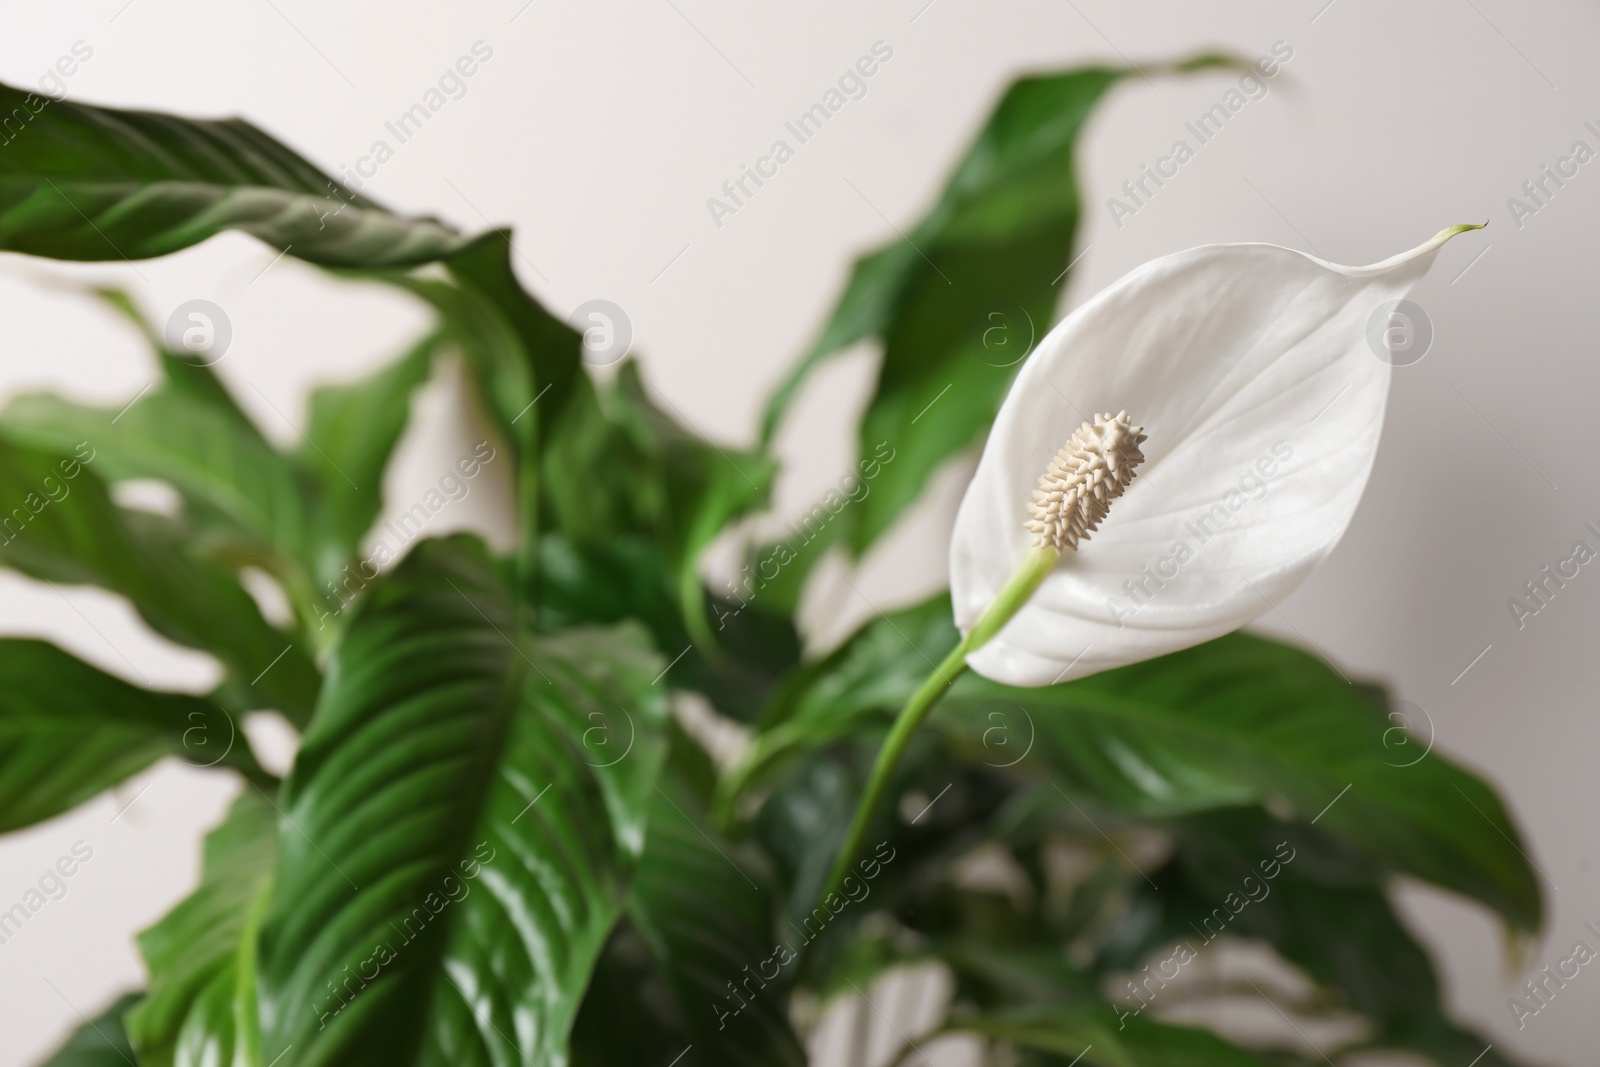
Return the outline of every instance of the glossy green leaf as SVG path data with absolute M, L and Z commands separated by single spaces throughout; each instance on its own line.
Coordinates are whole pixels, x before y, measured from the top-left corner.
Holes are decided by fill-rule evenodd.
M 225 821 L 206 837 L 199 888 L 138 938 L 151 980 L 144 1001 L 125 1018 L 140 1067 L 206 1067 L 213 1064 L 260 1064 L 255 981 L 256 937 L 277 853 L 277 812 L 264 794 L 249 785 L 235 801 Z
M 317 517 L 321 543 L 315 550 L 329 561 L 316 568 L 319 575 L 336 572 L 358 552 L 382 507 L 384 475 L 392 453 L 409 420 L 412 395 L 427 379 L 441 339 L 436 333 L 423 339 L 401 358 L 368 377 L 346 385 L 322 386 L 311 393 L 305 435 L 294 456 L 301 469 L 309 473 L 320 505 Z
M 41 1063 L 39 1067 L 129 1067 L 133 1062 L 133 1053 L 123 1026 L 123 1020 L 127 1012 L 139 1002 L 140 994 L 126 994 L 116 1001 L 96 1018 L 85 1021 L 51 1057 Z
M 26 446 L 68 453 L 80 445 L 93 452 L 98 471 L 109 481 L 151 478 L 167 482 L 179 491 L 198 522 L 225 537 L 240 558 L 257 559 L 277 571 L 295 567 L 302 583 L 310 582 L 310 512 L 306 490 L 287 459 L 277 453 L 231 403 L 213 402 L 220 388 L 210 370 L 163 357 L 163 378 L 149 391 L 117 407 L 91 408 L 48 394 L 26 394 L 13 398 L 0 413 L 0 436 Z
M 646 392 L 636 362 L 624 362 L 614 386 L 564 421 L 544 464 L 545 494 L 551 502 L 551 524 L 579 543 L 604 542 L 623 534 L 646 534 L 658 545 L 671 571 L 673 586 L 692 639 L 709 650 L 715 650 L 725 611 L 714 621 L 706 614 L 704 589 L 697 566 L 700 554 L 729 523 L 766 505 L 777 466 L 765 453 L 719 446 L 703 438 L 657 404 Z M 746 602 L 754 590 L 734 588 L 721 599 Z
M 1389 868 L 1479 900 L 1520 930 L 1537 929 L 1542 913 L 1540 887 L 1503 805 L 1491 787 L 1435 752 L 1418 761 L 1389 745 L 1396 725 L 1370 696 L 1308 652 L 1241 632 L 1174 654 L 1058 686 L 1016 690 L 969 675 L 957 683 L 945 707 L 971 728 L 993 713 L 1011 714 L 1015 730 L 1037 730 L 1031 765 L 1068 774 L 1072 781 L 1122 809 L 1150 815 L 1168 815 L 1250 803 L 1284 806 Z
M 1134 883 L 1133 920 L 1125 924 L 1113 965 L 1136 970 L 1145 954 L 1180 939 L 1200 949 L 1221 934 L 1265 941 L 1318 984 L 1337 993 L 1341 1005 L 1369 1019 L 1373 1034 L 1356 1046 L 1418 1052 L 1443 1067 L 1475 1061 L 1483 1067 L 1510 1067 L 1511 1061 L 1485 1039 L 1454 1024 L 1445 1013 L 1439 981 L 1428 955 L 1395 913 L 1385 893 L 1383 872 L 1314 829 L 1280 823 L 1255 810 L 1234 810 L 1189 818 L 1176 825 L 1174 857 L 1147 882 Z
M 622 909 L 627 881 L 644 847 L 647 817 L 662 756 L 666 692 L 652 683 L 664 665 L 644 647 L 636 627 L 572 631 L 532 641 L 519 634 L 513 595 L 476 539 L 424 541 L 364 598 L 333 652 L 328 685 L 284 792 L 280 855 L 260 956 L 263 1057 L 269 1061 L 291 1049 L 295 1065 L 567 1063 L 567 1036 L 592 969 Z
M 956 682 L 933 719 L 986 763 L 1068 774 L 1068 781 L 1120 809 L 1147 816 L 1169 816 L 1254 803 L 1283 805 L 1393 870 L 1405 872 L 1483 902 L 1519 929 L 1536 929 L 1541 918 L 1540 884 L 1517 842 L 1517 833 L 1492 787 L 1435 753 L 1419 761 L 1394 746 L 1396 726 L 1368 688 L 1357 687 L 1306 651 L 1240 632 L 1188 650 L 1065 684 L 1031 689 L 1002 686 L 969 673 Z M 746 791 L 784 754 L 832 741 L 864 726 L 875 729 L 958 640 L 944 596 L 869 624 L 791 697 L 792 707 L 767 730 L 733 784 Z
M 724 815 L 741 793 L 759 786 L 792 757 L 858 731 L 864 722 L 877 722 L 885 711 L 896 711 L 955 644 L 956 636 L 946 597 L 937 598 L 885 616 L 867 625 L 840 648 L 796 673 L 763 713 L 760 732 L 740 765 L 720 783 L 719 809 Z
M 871 492 L 837 517 L 827 539 L 843 538 L 855 556 L 865 551 L 917 497 L 938 466 L 983 438 L 1019 364 L 1050 327 L 1070 263 L 1081 209 L 1076 143 L 1095 106 L 1112 87 L 1135 72 L 1125 68 L 1083 68 L 1062 73 L 1021 78 L 1008 88 L 933 205 L 915 226 L 876 252 L 859 259 L 823 332 L 768 404 L 764 433 L 769 439 L 801 384 L 823 361 L 856 342 L 875 337 L 884 347 L 878 381 L 859 428 L 859 451 L 864 460 L 884 445 L 896 455 L 870 482 Z M 1169 69 L 1186 70 L 1238 65 L 1231 59 L 1207 55 Z M 807 563 L 791 569 L 790 584 Z
M 407 265 L 438 259 L 460 248 L 464 239 L 436 220 L 401 217 L 328 178 L 296 153 L 242 120 L 191 120 L 163 114 L 98 107 L 0 85 L 0 112 L 20 120 L 0 157 L 0 249 L 70 260 L 135 260 L 178 251 L 228 229 L 238 229 L 308 261 L 333 266 L 369 267 Z
M 645 941 L 676 1002 L 687 1039 L 694 1047 L 682 1066 L 802 1067 L 807 1060 L 786 1016 L 788 988 L 795 971 L 793 952 L 779 951 L 781 939 L 775 933 L 776 903 L 762 871 L 733 842 L 718 840 L 687 791 L 668 785 L 672 793 L 660 788 L 653 804 L 647 848 L 628 898 L 627 915 Z
M 69 810 L 144 769 L 165 755 L 176 755 L 195 766 L 227 766 L 264 778 L 232 716 L 214 703 L 195 696 L 142 689 L 95 668 L 51 644 L 31 639 L 0 639 L 0 833 L 34 824 Z
M 741 601 L 703 591 L 705 617 L 712 620 L 716 645 L 708 647 L 693 640 L 687 627 L 672 572 L 659 547 L 638 535 L 621 535 L 580 544 L 560 533 L 546 533 L 540 536 L 537 599 L 541 627 L 553 630 L 584 623 L 612 623 L 631 617 L 648 625 L 657 646 L 672 662 L 664 681 L 674 689 L 695 691 L 707 697 L 721 714 L 740 722 L 753 722 L 775 690 L 801 661 L 801 642 L 791 618 L 771 611 L 759 600 Z
M 0 561 L 33 577 L 56 583 L 94 584 L 127 597 L 154 629 L 175 641 L 216 654 L 237 679 L 229 702 L 235 709 L 274 708 L 302 724 L 309 715 L 320 681 L 315 665 L 293 639 L 265 622 L 256 603 L 232 574 L 188 552 L 189 537 L 178 522 L 151 513 L 115 506 L 97 472 L 107 458 L 86 440 L 71 451 L 59 454 L 0 443 L 0 498 L 15 504 L 0 520 Z

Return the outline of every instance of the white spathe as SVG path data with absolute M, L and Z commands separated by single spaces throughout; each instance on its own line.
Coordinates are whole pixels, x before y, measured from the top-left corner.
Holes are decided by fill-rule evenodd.
M 1376 455 L 1392 370 L 1367 342 L 1369 322 L 1382 306 L 1406 295 L 1457 227 L 1408 252 L 1368 267 L 1345 267 L 1271 244 L 1202 246 L 1145 263 L 1077 309 L 1047 335 L 1020 372 L 998 415 L 958 514 L 951 546 L 951 582 L 955 621 L 965 634 L 987 609 L 1030 549 L 1029 504 L 1042 472 L 1076 427 L 1100 412 L 1126 411 L 1147 433 L 1144 465 L 1097 532 L 1063 557 L 1029 600 L 994 638 L 966 658 L 973 669 L 992 680 L 1025 687 L 1052 684 L 1179 650 L 1230 632 L 1268 612 L 1303 581 L 1341 538 L 1359 502 Z

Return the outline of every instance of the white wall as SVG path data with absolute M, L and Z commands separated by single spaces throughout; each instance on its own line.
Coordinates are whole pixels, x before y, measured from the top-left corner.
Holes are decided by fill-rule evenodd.
M 1246 108 L 1137 214 L 1114 225 L 1104 198 L 1158 155 L 1229 86 L 1227 76 L 1129 81 L 1101 110 L 1083 147 L 1089 198 L 1071 304 L 1149 257 L 1205 241 L 1267 240 L 1356 264 L 1383 258 L 1454 222 L 1491 220 L 1489 231 L 1453 243 L 1415 295 L 1438 331 L 1428 358 L 1397 373 L 1381 461 L 1350 533 L 1328 564 L 1261 626 L 1314 644 L 1350 672 L 1384 678 L 1431 717 L 1439 746 L 1502 784 L 1551 891 L 1549 935 L 1524 961 L 1552 962 L 1600 916 L 1595 827 L 1600 578 L 1586 571 L 1519 631 L 1505 602 L 1600 519 L 1600 423 L 1593 418 L 1600 164 L 1589 165 L 1519 227 L 1505 201 L 1580 138 L 1600 148 L 1600 77 L 1593 62 L 1600 13 L 1578 0 L 1180 2 L 912 0 L 721 5 L 699 0 L 501 0 L 471 5 L 244 0 L 227 6 L 166 0 L 101 1 L 11 8 L 0 41 L 0 80 L 29 85 L 81 40 L 94 54 L 67 82 L 74 99 L 209 115 L 243 114 L 329 168 L 352 163 L 477 40 L 495 51 L 455 99 L 370 180 L 376 197 L 474 229 L 490 221 L 518 226 L 524 281 L 559 313 L 599 296 L 628 310 L 651 383 L 705 433 L 735 443 L 752 438 L 761 400 L 818 326 L 852 253 L 913 220 L 1005 83 L 1017 72 L 1090 60 L 1157 59 L 1217 45 L 1256 56 L 1281 39 L 1295 51 L 1270 95 Z M 309 384 L 354 375 L 393 354 L 426 317 L 390 294 L 332 282 L 243 238 L 226 237 L 165 261 L 72 270 L 0 255 L 0 392 L 49 387 L 104 404 L 133 397 L 153 371 L 136 342 L 105 316 L 37 281 L 91 277 L 128 286 L 157 318 L 187 298 L 212 298 L 230 313 L 236 341 L 219 368 L 272 434 L 291 442 Z M 0 1067 L 27 1064 L 141 973 L 130 937 L 184 894 L 196 876 L 196 838 L 220 816 L 228 790 L 198 770 L 168 765 L 74 814 L 0 842 L 0 905 L 16 899 L 77 839 L 96 850 L 60 898 L 0 951 Z M 1405 892 L 1404 910 L 1438 954 L 1455 1007 L 1506 1049 L 1549 1062 L 1577 1063 L 1600 1039 L 1600 976 L 1585 972 L 1519 1033 L 1505 1006 L 1514 969 L 1485 913 L 1420 889 Z M 110 671 L 155 684 L 203 687 L 213 666 L 148 634 L 115 599 L 0 577 L 0 629 L 49 635 Z M 879 39 L 895 50 L 869 88 L 735 215 L 714 226 L 704 202 Z M 821 379 L 783 439 L 791 466 L 781 500 L 796 507 L 845 469 L 847 422 L 871 376 L 866 352 Z M 447 385 L 431 391 L 390 483 L 398 499 L 418 495 L 472 433 Z M 941 583 L 944 508 L 929 506 L 920 526 L 871 560 L 863 589 L 879 603 Z M 812 607 L 828 629 L 847 626 L 850 601 L 822 588 Z M 451 521 L 501 523 L 483 494 L 464 503 Z

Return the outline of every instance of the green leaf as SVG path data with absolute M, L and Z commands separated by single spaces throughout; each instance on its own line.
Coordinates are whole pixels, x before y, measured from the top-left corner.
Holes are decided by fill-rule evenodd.
M 382 507 L 383 478 L 391 455 L 409 420 L 412 394 L 428 377 L 441 336 L 435 333 L 419 341 L 405 356 L 366 378 L 347 385 L 324 386 L 311 392 L 305 437 L 294 458 L 309 474 L 321 505 L 317 512 L 323 544 L 316 550 L 329 561 L 316 568 L 319 575 L 335 574 L 360 550 L 362 538 L 370 531 Z
M 1241 632 L 1180 652 L 1061 685 L 1028 689 L 1003 686 L 970 674 L 957 681 L 936 712 L 933 722 L 992 765 L 1013 762 L 1013 750 L 1032 752 L 1022 769 L 1047 769 L 1120 810 L 1149 817 L 1165 817 L 1256 803 L 1285 806 L 1382 864 L 1476 899 L 1497 911 L 1516 929 L 1537 929 L 1542 912 L 1540 888 L 1508 816 L 1491 786 L 1434 753 L 1410 766 L 1398 766 L 1390 743 L 1395 726 L 1367 687 L 1354 686 L 1308 652 Z M 871 623 L 792 692 L 729 787 L 723 804 L 760 783 L 764 773 L 792 754 L 880 724 L 957 641 L 945 596 Z M 1002 738 L 1013 748 L 981 747 Z
M 145 1000 L 125 1018 L 141 1067 L 208 1064 L 260 1064 L 255 985 L 256 937 L 277 852 L 277 814 L 271 803 L 253 787 L 247 787 L 234 803 L 226 820 L 206 837 L 199 888 L 138 939 L 151 978 Z
M 98 585 L 128 598 L 153 629 L 177 642 L 216 654 L 238 681 L 229 704 L 238 711 L 274 707 L 299 724 L 308 718 L 320 681 L 315 665 L 293 639 L 265 622 L 257 605 L 232 574 L 189 553 L 187 531 L 170 519 L 113 504 L 93 465 L 107 459 L 85 440 L 72 452 L 56 454 L 0 443 L 0 498 L 16 504 L 0 521 L 0 561 L 33 577 L 52 582 Z
M 552 413 L 563 411 L 589 379 L 582 369 L 582 334 L 552 314 L 519 284 L 511 261 L 514 250 L 509 230 L 486 232 L 447 261 L 447 269 L 457 284 L 487 303 L 505 323 L 515 340 L 519 362 L 538 395 L 517 399 L 539 400 L 540 410 L 504 407 L 507 427 L 525 418 L 538 428 L 539 440 L 548 440 Z M 501 397 L 498 388 L 490 398 L 499 406 L 515 398 Z M 517 440 L 516 435 L 507 429 L 507 440 Z
M 0 248 L 59 259 L 98 261 L 147 258 L 178 251 L 228 229 L 240 230 L 316 264 L 353 267 L 403 266 L 439 259 L 462 247 L 463 238 L 436 220 L 401 217 L 335 182 L 290 149 L 242 120 L 191 120 L 163 114 L 89 106 L 70 100 L 48 100 L 20 89 L 0 85 L 0 111 L 21 123 L 0 155 Z
M 612 623 L 633 617 L 649 627 L 657 648 L 673 659 L 665 681 L 674 689 L 695 691 L 705 696 L 724 715 L 741 722 L 753 722 L 776 687 L 801 661 L 801 643 L 791 618 L 769 611 L 760 599 L 741 602 L 704 593 L 706 617 L 716 619 L 716 646 L 710 649 L 694 642 L 687 628 L 672 575 L 657 543 L 636 535 L 625 535 L 579 544 L 560 533 L 546 533 L 540 536 L 537 599 L 541 627 L 551 631 L 582 623 Z
M 31 639 L 0 639 L 0 833 L 31 825 L 65 812 L 149 766 L 164 755 L 178 755 L 194 765 L 224 765 L 264 778 L 234 720 L 221 708 L 204 698 L 139 688 L 102 671 L 45 642 Z
M 280 855 L 260 956 L 263 1056 L 268 1062 L 291 1047 L 299 1065 L 566 1063 L 568 1034 L 592 968 L 621 912 L 628 879 L 644 847 L 647 814 L 662 757 L 665 692 L 651 683 L 663 668 L 633 627 L 568 632 L 531 641 L 518 634 L 516 601 L 479 541 L 458 537 L 422 543 L 364 598 L 332 654 L 330 679 L 284 794 Z
M 95 1019 L 85 1021 L 51 1057 L 39 1067 L 127 1067 L 134 1062 L 133 1053 L 123 1026 L 124 1015 L 140 1000 L 140 993 L 123 995 Z
M 1146 815 L 1172 815 L 1252 803 L 1283 806 L 1391 870 L 1404 872 L 1485 903 L 1516 929 L 1536 930 L 1542 916 L 1541 890 L 1504 807 L 1492 787 L 1435 753 L 1409 766 L 1399 766 L 1386 742 L 1394 725 L 1380 705 L 1313 655 L 1242 631 L 1190 649 L 1058 686 L 1018 690 L 969 675 L 956 684 L 944 708 L 970 725 L 994 711 L 1019 711 L 1038 733 L 1032 760 L 1122 809 Z
M 856 342 L 875 337 L 884 347 L 878 381 L 859 428 L 859 454 L 864 460 L 883 446 L 895 455 L 871 481 L 871 492 L 833 521 L 826 540 L 843 538 L 857 557 L 914 501 L 939 465 L 982 440 L 1022 359 L 1050 327 L 1070 261 L 1081 210 L 1076 143 L 1097 102 L 1133 70 L 1093 67 L 1020 79 L 1009 87 L 931 208 L 910 232 L 858 260 L 828 323 L 810 350 L 768 403 L 763 435 L 768 441 L 801 385 L 824 361 Z M 1165 70 L 1240 67 L 1239 60 L 1204 55 Z M 785 576 L 791 587 L 821 552 L 810 551 Z
M 152 478 L 169 483 L 181 494 L 195 520 L 228 543 L 234 556 L 259 562 L 287 579 L 287 584 L 304 586 L 312 581 L 311 510 L 306 489 L 287 458 L 277 453 L 240 414 L 230 398 L 225 404 L 216 396 L 220 387 L 208 368 L 192 367 L 173 359 L 163 359 L 163 379 L 154 389 L 118 408 L 89 408 L 46 393 L 14 397 L 0 414 L 0 436 L 26 446 L 68 454 L 80 447 L 92 452 L 98 470 L 110 481 Z
M 656 542 L 670 570 L 673 587 L 692 639 L 710 651 L 717 647 L 717 632 L 706 613 L 706 597 L 697 566 L 700 554 L 730 522 L 767 505 L 777 464 L 765 453 L 720 447 L 687 429 L 648 396 L 635 361 L 623 363 L 614 387 L 596 397 L 593 405 L 576 406 L 551 445 L 544 463 L 544 488 L 551 505 L 552 525 L 579 543 L 607 542 L 623 534 L 643 534 Z M 730 590 L 742 603 L 754 590 Z
M 1444 1067 L 1481 1058 L 1480 1064 L 1507 1067 L 1511 1063 L 1480 1037 L 1454 1024 L 1447 1016 L 1432 961 L 1396 915 L 1384 891 L 1383 873 L 1314 829 L 1279 823 L 1257 810 L 1233 810 L 1184 819 L 1175 829 L 1175 850 L 1170 862 L 1151 876 L 1156 888 L 1137 882 L 1132 909 L 1138 920 L 1125 925 L 1124 932 L 1139 935 L 1118 945 L 1114 967 L 1137 968 L 1147 953 L 1181 938 L 1198 947 L 1225 930 L 1229 935 L 1264 940 L 1319 985 L 1337 991 L 1343 1004 L 1372 1022 L 1372 1037 L 1359 1045 L 1419 1052 Z M 1231 898 L 1240 910 L 1225 904 Z
M 867 721 L 876 723 L 884 712 L 896 711 L 960 638 L 952 621 L 947 597 L 941 596 L 874 620 L 831 654 L 797 672 L 763 712 L 759 735 L 741 763 L 719 785 L 718 811 L 724 816 L 738 797 L 761 786 L 792 758 L 855 732 Z
M 682 1065 L 738 1064 L 753 1067 L 803 1067 L 807 1059 L 786 1017 L 788 987 L 795 970 L 792 953 L 780 953 L 773 926 L 777 906 L 761 872 L 731 842 L 717 839 L 687 791 L 675 787 L 671 795 L 659 789 L 653 805 L 647 848 L 628 898 L 627 912 L 665 978 L 694 1051 Z
M 412 275 L 385 274 L 378 276 L 432 303 L 441 316 L 441 328 L 460 348 L 482 408 L 514 453 L 518 521 L 521 529 L 516 558 L 516 581 L 524 597 L 531 597 L 536 560 L 540 494 L 540 443 L 550 438 L 552 425 L 573 402 L 592 402 L 592 387 L 581 369 L 581 336 L 552 316 L 520 286 L 511 264 L 512 240 L 509 231 L 491 231 L 476 239 L 448 261 L 449 282 Z

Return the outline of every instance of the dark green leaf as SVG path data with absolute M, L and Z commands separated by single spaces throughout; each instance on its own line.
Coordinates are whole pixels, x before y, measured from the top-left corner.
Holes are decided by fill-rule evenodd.
M 753 722 L 777 685 L 801 660 L 800 638 L 791 619 L 768 611 L 762 600 L 740 602 L 703 593 L 706 617 L 715 620 L 716 648 L 707 649 L 692 640 L 678 602 L 672 576 L 658 546 L 638 536 L 625 535 L 580 545 L 558 533 L 546 533 L 540 537 L 539 590 L 540 625 L 549 631 L 580 623 L 612 623 L 631 617 L 647 624 L 658 647 L 673 662 L 665 680 L 675 689 L 696 691 L 706 696 L 721 713 L 740 722 Z
M 301 586 L 311 583 L 311 515 L 307 492 L 287 458 L 278 454 L 240 414 L 232 403 L 218 400 L 210 369 L 187 366 L 174 359 L 163 359 L 163 382 L 128 405 L 101 409 L 85 407 L 48 394 L 27 394 L 12 399 L 0 415 L 0 436 L 27 446 L 68 454 L 80 447 L 93 455 L 97 468 L 108 481 L 151 478 L 169 483 L 181 493 L 195 518 L 237 544 L 234 555 L 260 562 Z
M 277 852 L 277 813 L 269 801 L 253 787 L 247 787 L 235 802 L 225 822 L 206 837 L 200 887 L 138 939 L 150 977 L 146 999 L 126 1017 L 128 1033 L 137 1049 L 140 1067 L 207 1064 L 260 1063 L 255 980 L 256 939 Z
M 1070 261 L 1081 210 L 1076 158 L 1078 138 L 1095 106 L 1111 87 L 1135 72 L 1125 68 L 1083 68 L 1062 73 L 1021 78 L 1009 87 L 931 208 L 910 231 L 858 262 L 822 334 L 768 404 L 764 434 L 769 439 L 803 381 L 825 360 L 856 342 L 875 337 L 884 347 L 878 381 L 858 432 L 862 461 L 884 447 L 894 455 L 870 480 L 872 491 L 831 523 L 826 541 L 843 538 L 855 556 L 863 552 L 919 494 L 938 466 L 982 439 L 1021 361 L 1050 327 Z M 1204 55 L 1166 70 L 1239 67 L 1239 60 Z M 793 588 L 820 553 L 810 550 L 788 568 L 784 586 Z
M 304 259 L 329 266 L 372 267 L 417 264 L 450 255 L 464 239 L 435 220 L 400 217 L 330 179 L 291 150 L 242 120 L 190 120 L 162 114 L 97 107 L 0 86 L 0 112 L 23 120 L 0 154 L 0 248 L 59 259 L 86 260 L 142 259 L 181 250 L 228 229 L 238 229 Z
M 652 809 L 649 841 L 628 899 L 628 916 L 649 947 L 674 996 L 694 1051 L 687 1059 L 705 1067 L 724 1064 L 803 1067 L 806 1058 L 786 1016 L 788 988 L 794 972 L 793 953 L 782 953 L 773 929 L 777 906 L 761 872 L 730 842 L 717 840 L 685 790 L 674 789 L 675 797 L 659 791 Z
M 1386 896 L 1382 872 L 1314 829 L 1279 823 L 1255 810 L 1217 812 L 1185 819 L 1175 829 L 1176 845 L 1172 861 L 1151 876 L 1158 890 L 1137 882 L 1134 913 L 1139 919 L 1123 928 L 1135 938 L 1118 946 L 1113 966 L 1136 968 L 1146 954 L 1180 938 L 1199 948 L 1222 933 L 1265 941 L 1319 985 L 1337 991 L 1343 1005 L 1371 1020 L 1372 1036 L 1363 1045 L 1419 1052 L 1444 1067 L 1476 1060 L 1486 1067 L 1510 1067 L 1499 1051 L 1486 1051 L 1490 1042 L 1455 1025 L 1446 1015 L 1433 963 L 1395 913 Z
M 1031 758 L 1122 809 L 1149 815 L 1171 815 L 1250 803 L 1282 804 L 1391 870 L 1404 872 L 1485 903 L 1517 929 L 1536 930 L 1541 918 L 1541 891 L 1504 807 L 1490 786 L 1435 753 L 1409 766 L 1399 766 L 1385 736 L 1395 725 L 1370 697 L 1306 651 L 1238 632 L 1181 652 L 1058 686 L 1016 690 L 969 675 L 956 684 L 944 708 L 973 728 L 990 712 L 1019 712 L 1038 734 Z
M 628 879 L 644 846 L 647 815 L 662 754 L 665 691 L 651 684 L 663 668 L 633 628 L 575 631 L 533 641 L 519 635 L 514 598 L 477 540 L 459 537 L 422 543 L 363 599 L 334 652 L 327 687 L 284 794 L 280 857 L 261 948 L 262 1056 L 268 1062 L 292 1046 L 297 1065 L 566 1063 L 569 1030 L 595 962 L 621 912 Z
M 764 711 L 758 736 L 742 763 L 722 781 L 719 808 L 725 811 L 741 793 L 761 785 L 790 758 L 855 732 L 866 721 L 877 721 L 883 712 L 895 712 L 959 639 L 950 615 L 948 599 L 942 596 L 874 620 L 833 653 L 797 672 Z
M 623 534 L 648 534 L 661 547 L 690 636 L 708 652 L 715 654 L 718 630 L 706 615 L 704 587 L 697 568 L 700 553 L 731 522 L 767 504 L 776 465 L 766 454 L 716 446 L 684 426 L 648 397 L 635 362 L 623 363 L 615 386 L 588 404 L 575 408 L 552 443 L 544 465 L 545 491 L 552 504 L 552 525 L 579 543 L 607 542 Z M 742 602 L 754 592 L 748 589 L 729 591 Z
M 319 554 L 328 554 L 334 575 L 359 550 L 362 538 L 369 532 L 382 506 L 383 477 L 392 451 L 408 423 L 412 394 L 427 378 L 441 338 L 433 334 L 416 344 L 405 356 L 369 377 L 347 385 L 325 386 L 312 391 L 304 440 L 295 457 L 302 468 L 310 473 L 321 503 L 318 518 L 327 542 Z M 319 574 L 327 575 L 329 563 L 317 568 Z
M 114 505 L 94 466 L 107 460 L 86 440 L 76 450 L 57 454 L 0 443 L 0 498 L 15 504 L 0 520 L 0 562 L 44 581 L 98 585 L 127 597 L 154 629 L 175 641 L 215 653 L 238 679 L 230 704 L 237 710 L 271 707 L 302 724 L 308 718 L 320 681 L 314 664 L 290 637 L 267 624 L 255 602 L 230 573 L 187 552 L 187 533 L 172 519 Z
M 957 681 L 933 720 L 995 765 L 1013 762 L 1012 752 L 1031 751 L 1026 768 L 1050 768 L 1115 807 L 1146 816 L 1169 816 L 1254 803 L 1283 804 L 1383 865 L 1480 900 L 1518 929 L 1537 929 L 1541 916 L 1540 889 L 1504 807 L 1488 785 L 1435 753 L 1411 766 L 1396 766 L 1390 720 L 1367 687 L 1354 686 L 1309 653 L 1263 638 L 1237 633 L 1181 652 L 1065 684 L 1031 689 L 1002 686 L 970 674 Z M 957 640 L 944 596 L 869 625 L 791 696 L 793 711 L 765 731 L 745 769 L 736 776 L 731 787 L 748 790 L 784 753 L 830 742 L 892 713 Z
M 262 774 L 233 718 L 212 702 L 194 696 L 141 689 L 104 672 L 41 640 L 7 639 L 0 642 L 0 832 L 14 830 L 60 814 L 137 773 L 165 755 L 178 755 L 194 765 L 228 765 L 258 776 Z
M 41 1067 L 129 1067 L 133 1062 L 133 1053 L 123 1026 L 123 1019 L 126 1013 L 139 1002 L 140 994 L 126 994 L 117 1000 L 99 1016 L 84 1023 Z

